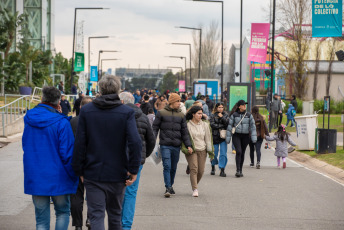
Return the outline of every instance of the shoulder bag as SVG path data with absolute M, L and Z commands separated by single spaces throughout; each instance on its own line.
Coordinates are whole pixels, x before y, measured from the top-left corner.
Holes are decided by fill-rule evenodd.
M 246 111 L 244 115 L 238 124 L 234 127 L 232 129 L 232 133 L 233 135 L 236 131 L 236 129 L 241 123 L 245 117 L 247 113 Z

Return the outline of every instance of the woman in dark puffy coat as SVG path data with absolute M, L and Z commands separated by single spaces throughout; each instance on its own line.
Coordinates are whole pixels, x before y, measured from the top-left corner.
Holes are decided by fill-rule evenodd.
M 227 164 L 227 145 L 225 139 L 225 135 L 222 139 L 220 134 L 221 130 L 226 130 L 228 125 L 229 120 L 229 116 L 224 110 L 224 103 L 221 102 L 216 104 L 212 114 L 210 118 L 210 124 L 212 129 L 212 133 L 214 148 L 215 157 L 214 158 L 211 162 L 212 167 L 211 174 L 211 175 L 215 175 L 215 165 L 219 164 L 220 172 L 220 176 L 222 177 L 226 177 L 225 171 L 224 171 Z M 218 154 L 220 148 L 220 155 L 218 159 Z

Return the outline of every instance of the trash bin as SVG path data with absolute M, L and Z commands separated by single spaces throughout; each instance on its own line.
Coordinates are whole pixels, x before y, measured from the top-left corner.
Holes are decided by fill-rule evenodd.
M 316 151 L 318 154 L 331 153 L 336 153 L 337 134 L 337 130 L 335 129 L 317 129 L 317 140 Z
M 308 115 L 304 116 L 301 116 L 295 117 L 296 124 L 297 130 L 297 135 L 298 141 L 297 139 L 298 149 L 301 150 L 314 150 L 315 142 L 315 131 L 318 125 L 317 118 L 318 115 Z
M 303 101 L 302 108 L 302 114 L 305 115 L 313 115 L 314 113 L 314 101 Z

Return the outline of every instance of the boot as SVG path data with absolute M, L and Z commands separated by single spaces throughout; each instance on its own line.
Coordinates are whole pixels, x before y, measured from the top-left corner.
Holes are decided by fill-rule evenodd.
M 244 176 L 242 172 L 243 171 L 238 172 L 240 173 L 240 177 L 243 177 Z
M 237 169 L 235 176 L 239 178 L 240 177 L 240 173 Z
M 220 176 L 222 177 L 226 177 L 226 175 L 224 171 L 224 168 L 221 168 Z
M 256 168 L 259 169 L 260 169 L 260 162 L 258 161 L 256 165 Z
M 211 174 L 211 175 L 215 175 L 215 166 L 214 165 L 210 166 L 212 167 Z

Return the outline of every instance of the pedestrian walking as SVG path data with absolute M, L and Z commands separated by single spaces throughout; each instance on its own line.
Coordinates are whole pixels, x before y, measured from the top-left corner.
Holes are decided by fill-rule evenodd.
M 186 110 L 188 110 L 193 104 L 195 102 L 192 97 L 193 96 L 191 92 L 190 94 L 189 92 L 187 100 L 186 99 L 185 104 Z
M 278 131 L 273 135 L 275 136 L 271 137 L 267 136 L 265 137 L 267 141 L 276 141 L 275 155 L 277 158 L 277 167 L 280 168 L 280 158 L 282 158 L 283 164 L 283 168 L 286 168 L 286 159 L 288 155 L 288 143 L 293 146 L 296 146 L 296 143 L 291 139 L 290 134 L 291 133 L 286 132 L 285 127 L 286 126 L 282 125 L 278 127 Z
M 106 75 L 100 80 L 98 85 L 101 96 L 81 108 L 80 112 L 72 165 L 75 172 L 81 179 L 84 183 L 86 189 L 87 203 L 92 230 L 105 230 L 104 224 L 105 210 L 107 211 L 108 223 L 108 229 L 122 229 L 121 220 L 122 207 L 126 184 L 128 186 L 135 182 L 141 163 L 142 142 L 137 130 L 135 118 L 135 111 L 131 108 L 122 104 L 118 95 L 121 85 L 120 81 L 117 77 L 110 75 Z
M 76 193 L 70 195 L 71 206 L 72 226 L 75 226 L 75 230 L 81 230 L 83 225 L 83 208 L 85 197 L 84 198 L 85 191 L 83 182 L 79 179 L 78 187 Z M 74 137 L 76 136 L 78 123 L 79 121 L 79 116 L 77 115 L 77 116 L 72 118 L 70 122 L 73 132 Z M 79 103 L 80 108 L 79 109 L 85 105 L 92 102 L 92 98 L 88 96 L 84 97 L 79 97 L 79 99 L 82 98 L 82 100 L 80 104 Z M 90 222 L 88 218 L 86 220 L 86 224 L 85 224 L 90 230 Z
M 67 100 L 65 95 L 62 95 L 61 98 L 60 107 L 61 105 L 62 113 L 67 116 L 68 116 L 68 113 L 71 112 L 71 107 L 69 101 Z
M 61 95 L 60 91 L 54 87 L 46 87 L 42 88 L 42 102 L 32 109 L 28 110 L 24 118 L 25 127 L 22 139 L 22 145 L 24 153 L 23 157 L 24 173 L 24 193 L 32 196 L 33 203 L 35 208 L 36 226 L 37 229 L 50 229 L 50 199 L 52 199 L 54 206 L 56 218 L 56 230 L 68 230 L 70 211 L 70 194 L 76 194 L 78 183 L 78 178 L 74 173 L 71 165 L 73 153 L 74 138 L 69 118 L 59 112 L 59 103 Z
M 153 130 L 156 138 L 160 130 L 160 148 L 162 157 L 164 181 L 166 190 L 164 196 L 167 198 L 175 194 L 173 187 L 175 176 L 180 155 L 180 149 L 183 142 L 187 149 L 188 148 L 189 153 L 193 153 L 192 146 L 190 140 L 186 122 L 185 117 L 180 109 L 180 103 L 181 99 L 179 95 L 171 92 L 168 103 L 169 103 L 166 107 L 158 112 L 154 121 L 153 126 Z
M 278 98 L 278 95 L 276 94 L 275 93 L 271 104 L 271 116 L 270 118 L 274 129 L 278 127 L 278 114 L 282 112 L 281 107 L 281 102 Z
M 62 81 L 61 80 L 58 86 L 58 88 L 61 94 L 64 94 L 64 85 Z
M 207 115 L 208 118 L 210 116 L 210 112 L 208 107 L 206 103 L 206 97 L 203 95 L 201 95 L 197 101 L 202 103 L 203 113 Z
M 145 115 L 148 115 L 148 110 L 154 108 L 151 105 L 150 101 L 149 103 L 149 95 L 146 94 L 144 97 L 144 101 L 141 103 L 140 107 L 142 111 Z
M 243 173 L 242 173 L 245 156 L 245 152 L 248 145 L 251 137 L 252 142 L 256 144 L 257 138 L 255 123 L 253 116 L 248 112 L 246 110 L 246 105 L 247 103 L 243 100 L 239 100 L 236 105 L 236 109 L 234 113 L 230 116 L 229 123 L 227 128 L 226 141 L 228 145 L 233 137 L 233 143 L 235 147 L 236 153 L 236 172 L 235 177 L 243 177 Z
M 77 116 L 78 116 L 80 112 L 81 104 L 81 102 L 83 98 L 85 95 L 83 93 L 79 93 L 79 98 L 74 101 L 73 112 L 74 113 L 75 111 L 76 115 Z
M 160 96 L 155 103 L 154 106 L 157 111 L 164 109 L 168 104 L 168 102 L 165 97 L 166 96 Z
M 142 98 L 141 95 L 141 93 L 138 89 L 134 95 L 134 99 L 135 98 L 134 104 L 140 103 Z
M 293 105 L 291 104 L 289 104 L 288 110 L 286 114 L 287 116 L 287 121 L 286 125 L 287 127 L 290 121 L 291 123 L 291 127 L 295 127 L 294 122 L 295 118 L 294 118 L 296 114 L 296 111 Z
M 249 144 L 250 150 L 250 161 L 251 159 L 250 167 L 254 167 L 254 153 L 256 150 L 257 160 L 256 168 L 260 170 L 261 152 L 261 148 L 263 141 L 265 138 L 265 136 L 269 136 L 268 128 L 264 118 L 259 112 L 259 107 L 255 105 L 252 109 L 252 115 L 254 119 L 256 128 L 257 138 L 257 142 L 255 143 L 254 144 L 251 140 Z
M 205 163 L 206 163 L 207 153 L 209 154 L 209 158 L 212 159 L 214 158 L 214 150 L 210 125 L 207 120 L 202 120 L 202 116 L 203 112 L 201 107 L 197 106 L 193 106 L 186 114 L 187 126 L 192 144 L 192 150 L 191 154 L 188 149 L 183 144 L 182 150 L 187 160 L 190 170 L 190 178 L 192 190 L 193 191 L 192 196 L 197 197 L 199 196 L 198 185 L 204 173 Z
M 209 95 L 206 95 L 206 103 L 208 107 L 209 111 L 209 113 L 210 115 L 213 110 L 214 108 L 214 103 L 209 97 Z
M 122 216 L 122 225 L 123 229 L 131 229 L 133 223 L 135 211 L 137 193 L 141 174 L 142 169 L 145 162 L 146 158 L 150 156 L 155 146 L 156 139 L 153 133 L 153 131 L 148 118 L 139 108 L 134 105 L 134 97 L 130 93 L 123 92 L 119 96 L 123 104 L 131 108 L 135 111 L 135 117 L 137 129 L 139 133 L 141 139 L 142 145 L 141 160 L 141 164 L 138 171 L 136 181 L 131 185 L 126 187 L 125 192 L 123 203 Z M 150 108 L 151 112 L 154 109 Z
M 218 165 L 220 170 L 220 176 L 222 177 L 226 177 L 225 169 L 228 161 L 227 156 L 227 144 L 225 139 L 226 137 L 226 132 L 229 121 L 229 116 L 224 110 L 224 103 L 220 102 L 215 104 L 215 109 L 214 107 L 213 113 L 210 117 L 210 124 L 212 129 L 212 133 L 214 148 L 215 157 L 214 158 L 211 162 L 211 175 L 215 175 L 215 166 Z M 220 155 L 218 158 L 219 149 L 220 151 Z
M 283 100 L 282 101 L 280 96 L 278 96 L 279 101 L 280 99 L 281 105 L 281 111 L 279 111 L 279 115 L 278 113 L 279 117 L 278 126 L 280 126 L 282 122 L 283 118 L 283 112 L 286 105 Z
M 153 126 L 153 123 L 155 119 L 155 114 L 153 109 L 149 109 L 148 111 L 148 115 L 147 116 L 149 120 L 151 126 Z

